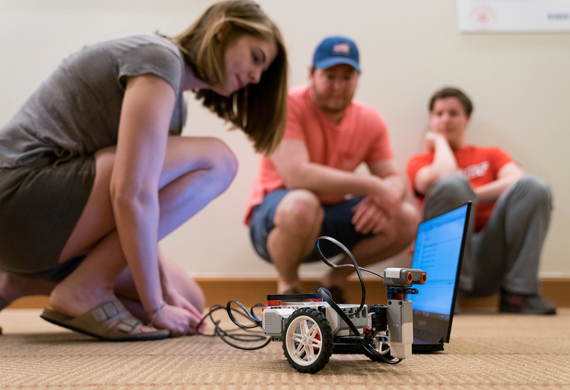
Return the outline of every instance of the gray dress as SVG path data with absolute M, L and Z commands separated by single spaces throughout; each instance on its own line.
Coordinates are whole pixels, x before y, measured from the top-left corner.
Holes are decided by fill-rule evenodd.
M 170 135 L 180 135 L 185 119 L 185 107 L 182 91 L 184 64 L 180 51 L 166 39 L 154 34 L 140 34 L 89 45 L 65 59 L 54 72 L 29 98 L 9 122 L 0 129 L 0 269 L 28 277 L 56 281 L 61 280 L 77 266 L 81 259 L 72 259 L 66 264 L 58 265 L 58 259 L 84 208 L 91 191 L 95 176 L 94 153 L 100 149 L 117 144 L 119 121 L 127 77 L 150 73 L 160 76 L 171 85 L 177 98 L 169 129 Z

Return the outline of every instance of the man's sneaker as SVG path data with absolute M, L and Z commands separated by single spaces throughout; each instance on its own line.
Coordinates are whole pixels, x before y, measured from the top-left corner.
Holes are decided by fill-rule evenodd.
M 556 307 L 549 302 L 542 299 L 538 294 L 531 295 L 513 294 L 502 290 L 500 300 L 499 312 L 526 314 L 549 315 L 556 314 Z
M 316 288 L 318 292 L 318 288 L 322 287 L 328 290 L 330 293 L 332 300 L 337 304 L 346 304 L 347 302 L 346 297 L 345 299 L 344 289 L 338 286 L 325 287 L 321 285 L 320 285 Z

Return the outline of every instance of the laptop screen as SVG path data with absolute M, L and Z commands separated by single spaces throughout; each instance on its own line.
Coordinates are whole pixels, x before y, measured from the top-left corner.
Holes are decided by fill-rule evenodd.
M 470 204 L 466 204 L 449 212 L 421 223 L 418 228 L 413 259 L 412 268 L 424 270 L 428 276 L 425 284 L 414 286 L 419 292 L 414 295 L 408 294 L 407 298 L 413 302 L 414 320 L 418 319 L 418 323 L 414 322 L 414 328 L 418 327 L 418 332 L 423 328 L 430 331 L 430 341 L 447 341 L 450 333 L 450 319 L 460 264 L 464 232 Z

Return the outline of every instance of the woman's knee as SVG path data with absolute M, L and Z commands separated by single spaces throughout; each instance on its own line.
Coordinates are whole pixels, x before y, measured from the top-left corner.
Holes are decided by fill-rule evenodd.
M 186 169 L 186 174 L 192 174 L 197 171 L 202 171 L 206 174 L 205 179 L 209 183 L 208 188 L 214 197 L 218 196 L 226 190 L 234 180 L 238 170 L 238 161 L 232 150 L 221 140 L 213 137 L 195 138 L 187 137 L 184 141 L 185 146 L 183 160 L 180 160 L 180 164 Z M 173 176 L 169 171 L 167 180 L 176 178 L 176 174 L 177 168 L 169 170 L 174 172 Z
M 169 141 L 165 160 L 159 184 L 161 188 L 176 180 L 183 175 L 197 171 L 208 171 L 213 173 L 219 178 L 226 179 L 225 182 L 231 183 L 237 172 L 238 166 L 237 158 L 231 150 L 222 140 L 211 137 L 173 137 Z
M 226 183 L 226 188 L 229 186 L 236 176 L 238 169 L 238 162 L 237 158 L 231 149 L 222 140 L 215 138 L 208 138 L 208 158 L 210 162 L 212 170 L 216 172 L 216 175 Z
M 279 226 L 298 233 L 302 235 L 308 234 L 321 225 L 324 217 L 324 213 L 319 198 L 313 193 L 306 190 L 295 190 L 288 193 L 277 207 L 274 221 Z

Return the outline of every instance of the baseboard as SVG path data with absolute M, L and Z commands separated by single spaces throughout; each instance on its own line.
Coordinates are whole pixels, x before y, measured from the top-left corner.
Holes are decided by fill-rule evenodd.
M 214 304 L 226 305 L 229 300 L 238 300 L 248 307 L 256 303 L 262 303 L 266 301 L 266 295 L 276 293 L 276 278 L 211 278 L 203 277 L 195 279 L 204 291 L 206 298 L 206 303 L 208 307 Z M 554 303 L 558 307 L 570 307 L 570 278 L 543 278 L 541 282 L 541 290 L 544 298 Z M 366 280 L 366 303 L 371 304 L 378 303 L 383 304 L 387 299 L 386 293 L 383 283 L 378 280 Z M 33 296 L 19 299 L 11 304 L 8 308 L 42 308 L 49 305 L 48 298 L 43 296 Z M 497 307 L 498 295 L 492 297 L 464 299 L 461 304 L 462 308 L 492 308 Z M 361 298 L 361 289 L 358 281 L 350 280 L 346 287 L 346 297 L 349 302 L 359 303 Z M 315 291 L 318 278 L 309 278 L 302 281 L 303 291 L 308 292 Z

